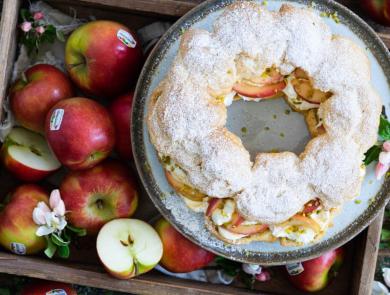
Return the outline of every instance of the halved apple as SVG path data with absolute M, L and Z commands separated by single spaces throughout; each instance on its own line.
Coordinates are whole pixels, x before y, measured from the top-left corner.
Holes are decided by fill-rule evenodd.
M 276 97 L 286 86 L 286 82 L 282 81 L 272 84 L 268 84 L 259 86 L 251 85 L 242 81 L 237 83 L 233 86 L 233 90 L 237 92 L 237 93 L 246 97 L 252 98 L 257 99 L 255 98 L 260 98 L 264 99 Z
M 224 201 L 224 199 L 216 198 L 212 198 L 208 200 L 209 204 L 206 212 L 206 216 L 210 217 L 214 211 L 222 205 Z
M 20 127 L 14 127 L 7 136 L 1 149 L 1 157 L 5 167 L 18 178 L 22 180 L 31 182 L 40 180 L 57 170 L 61 167 L 61 163 L 56 158 L 50 149 L 44 137 L 39 134 Z
M 207 195 L 192 187 L 180 181 L 176 178 L 175 178 L 173 174 L 166 170 L 165 171 L 166 178 L 169 184 L 173 187 L 175 191 L 184 197 L 197 202 L 201 202 Z
M 105 224 L 101 229 L 97 237 L 96 247 L 98 255 L 102 263 L 108 272 L 113 276 L 120 279 L 127 279 L 146 272 L 154 268 L 158 263 L 162 257 L 163 251 L 163 246 L 160 238 L 157 232 L 148 224 L 143 221 L 135 219 L 116 219 Z

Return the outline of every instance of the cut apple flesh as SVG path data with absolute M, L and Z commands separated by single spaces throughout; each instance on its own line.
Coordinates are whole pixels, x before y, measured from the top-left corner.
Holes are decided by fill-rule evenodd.
M 240 224 L 242 225 L 235 226 L 231 224 L 227 224 L 225 228 L 231 232 L 239 234 L 250 235 L 258 233 L 261 233 L 267 230 L 268 229 L 268 225 L 262 224 L 246 225 Z
M 181 182 L 174 177 L 173 174 L 165 170 L 165 174 L 168 182 L 174 189 L 175 191 L 184 197 L 196 202 L 200 202 L 208 195 L 206 195 L 202 193 L 198 190 L 186 184 Z
M 140 220 L 134 219 L 117 219 L 109 222 L 103 226 L 98 235 L 96 245 L 99 258 L 108 271 L 113 275 L 119 278 L 129 278 L 140 273 L 142 273 L 154 267 L 161 259 L 163 251 L 162 243 L 156 231 L 148 224 Z
M 298 215 L 294 215 L 291 219 L 286 222 L 284 226 L 288 227 L 295 226 L 299 227 L 308 228 L 312 229 L 314 232 L 319 233 L 321 230 L 320 226 L 313 220 L 305 216 L 304 216 L 297 214 Z
M 30 131 L 23 128 L 16 127 L 12 130 L 7 137 L 5 145 L 8 146 L 8 154 L 15 160 L 21 163 L 26 166 L 42 171 L 52 171 L 56 170 L 60 168 L 61 164 L 56 158 L 51 151 L 44 137 L 39 134 Z
M 331 96 L 331 93 L 327 92 L 323 92 L 317 89 L 314 89 L 311 83 L 308 79 L 298 78 L 292 80 L 292 84 L 297 94 L 302 98 L 311 103 L 318 104 L 322 103 L 323 102 Z
M 206 212 L 206 216 L 210 217 L 214 211 L 222 205 L 224 201 L 224 199 L 216 198 L 212 198 L 209 200 L 209 204 Z
M 281 82 L 259 86 L 251 85 L 247 83 L 243 82 L 236 83 L 233 87 L 233 90 L 237 92 L 237 93 L 246 97 L 253 98 L 263 98 L 263 99 L 275 97 L 281 91 L 286 87 L 286 83 L 282 80 Z
M 263 85 L 274 84 L 280 82 L 284 79 L 284 76 L 277 71 L 276 69 L 272 68 L 267 70 L 261 75 L 262 76 L 252 78 L 250 79 L 244 80 L 244 82 L 247 81 L 249 85 L 250 84 L 253 83 L 259 85 Z

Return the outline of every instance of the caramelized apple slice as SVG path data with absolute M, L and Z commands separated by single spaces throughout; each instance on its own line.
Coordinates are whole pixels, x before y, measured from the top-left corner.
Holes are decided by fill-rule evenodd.
M 168 183 L 173 187 L 175 191 L 184 197 L 197 202 L 201 202 L 207 195 L 192 187 L 186 184 L 181 182 L 174 177 L 173 174 L 166 170 L 165 169 L 165 173 Z
M 210 217 L 215 210 L 220 207 L 223 203 L 224 199 L 216 198 L 212 198 L 208 201 L 209 203 L 206 213 L 206 216 Z
M 232 216 L 232 220 L 230 222 L 231 225 L 234 226 L 238 226 L 244 222 L 245 221 L 244 217 L 241 216 L 238 212 L 234 212 Z
M 296 214 L 290 220 L 286 221 L 284 226 L 288 227 L 293 226 L 308 228 L 312 229 L 314 232 L 319 233 L 321 230 L 320 226 L 313 220 L 307 217 L 302 215 Z
M 262 224 L 246 225 L 240 224 L 242 225 L 235 226 L 231 224 L 227 224 L 226 227 L 227 230 L 234 233 L 248 235 L 252 235 L 257 233 L 261 233 L 267 230 L 268 229 L 268 225 Z
M 308 127 L 310 133 L 312 137 L 316 137 L 317 136 L 325 133 L 326 131 L 323 125 L 318 126 L 319 124 L 319 122 L 317 116 L 317 110 L 313 109 L 311 109 L 304 113 L 305 120 Z
M 254 77 L 250 79 L 248 79 L 249 84 L 253 83 L 259 85 L 257 86 L 263 85 L 274 84 L 279 82 L 283 80 L 284 78 L 284 76 L 283 75 L 279 73 L 279 71 L 274 68 L 269 68 L 261 75 L 257 77 Z
M 294 72 L 294 76 L 299 79 L 309 79 L 309 78 L 307 74 L 304 70 L 300 68 L 296 68 Z
M 304 208 L 302 212 L 306 214 L 310 213 L 316 210 L 321 204 L 319 198 L 312 200 L 305 204 Z
M 317 89 L 314 89 L 310 81 L 306 79 L 298 78 L 300 79 L 294 79 L 292 80 L 292 84 L 294 88 L 298 95 L 307 101 L 314 104 L 319 104 L 323 102 L 331 96 L 331 92 L 323 92 Z
M 262 86 L 256 86 L 248 84 L 244 82 L 237 83 L 233 86 L 233 90 L 237 92 L 237 93 L 246 97 L 253 98 L 261 98 L 263 99 L 275 97 L 276 95 L 286 87 L 286 82 L 282 81 L 274 84 L 270 84 Z

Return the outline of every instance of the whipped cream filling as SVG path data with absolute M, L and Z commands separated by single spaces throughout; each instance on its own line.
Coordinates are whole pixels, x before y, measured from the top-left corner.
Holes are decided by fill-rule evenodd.
M 311 242 L 314 241 L 316 234 L 312 229 L 308 228 L 298 227 L 298 228 L 294 230 L 290 227 L 280 226 L 275 225 L 277 226 L 270 226 L 270 229 L 273 235 L 278 238 L 287 238 L 290 240 L 295 241 L 299 243 L 306 244 Z
M 329 210 L 325 210 L 320 207 L 308 216 L 312 219 L 320 226 L 321 230 L 322 231 L 326 229 L 329 225 L 332 219 L 331 217 L 331 213 Z
M 234 201 L 230 200 L 227 200 L 225 203 L 223 208 L 214 210 L 211 217 L 214 224 L 218 225 L 219 226 L 224 224 L 230 221 L 235 210 L 235 205 Z

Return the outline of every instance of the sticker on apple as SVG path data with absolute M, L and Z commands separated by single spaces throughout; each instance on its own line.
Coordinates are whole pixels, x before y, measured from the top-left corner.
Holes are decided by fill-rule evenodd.
M 15 242 L 12 242 L 10 243 L 11 247 L 11 251 L 16 254 L 21 255 L 25 255 L 26 253 L 26 248 L 24 244 Z
M 122 29 L 119 29 L 117 33 L 117 37 L 122 43 L 128 47 L 133 48 L 135 48 L 137 43 L 136 41 L 130 33 Z
M 304 271 L 304 267 L 303 267 L 302 263 L 298 262 L 299 263 L 295 263 L 286 265 L 287 272 L 292 276 L 298 275 Z
M 64 114 L 64 109 L 56 109 L 52 114 L 52 115 L 50 119 L 50 130 L 53 131 L 59 130 L 61 126 L 62 121 Z
M 51 290 L 47 292 L 46 291 L 46 295 L 67 295 L 66 291 L 62 289 L 55 289 Z

